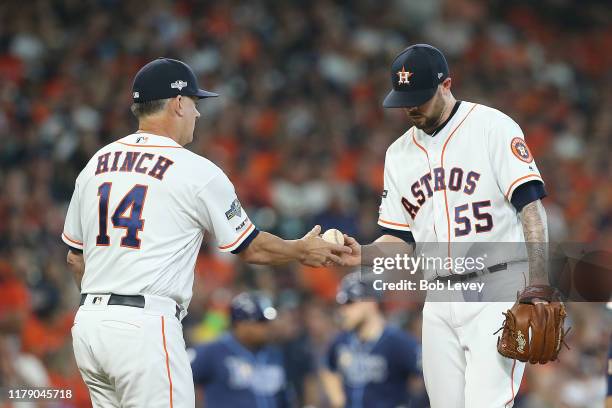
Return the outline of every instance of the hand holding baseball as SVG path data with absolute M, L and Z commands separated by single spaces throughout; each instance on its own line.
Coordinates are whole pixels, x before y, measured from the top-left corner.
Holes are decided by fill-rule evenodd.
M 344 237 L 342 233 L 342 232 L 336 229 L 328 229 L 322 234 L 321 238 L 327 242 L 328 242 L 340 245 L 344 245 Z
M 361 245 L 353 238 L 336 229 L 329 229 L 322 234 L 322 239 L 328 242 L 338 244 L 344 245 L 352 251 L 340 254 L 340 258 L 342 262 L 341 265 L 346 266 L 361 266 Z
M 317 267 L 333 263 L 340 265 L 344 265 L 341 256 L 351 253 L 351 249 L 341 241 L 339 243 L 327 241 L 320 236 L 321 226 L 317 225 L 301 239 L 303 247 L 303 255 L 301 263 L 308 266 Z

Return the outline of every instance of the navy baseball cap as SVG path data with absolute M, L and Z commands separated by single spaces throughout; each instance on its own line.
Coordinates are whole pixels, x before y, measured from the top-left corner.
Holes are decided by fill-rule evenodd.
M 136 75 L 133 82 L 132 91 L 133 101 L 137 103 L 155 100 L 171 98 L 175 97 L 179 95 L 196 97 L 200 99 L 220 96 L 216 93 L 210 92 L 199 88 L 196 76 L 191 68 L 183 62 L 178 60 L 167 58 L 159 58 L 150 62 L 140 69 Z
M 271 321 L 275 319 L 277 315 L 277 311 L 273 306 L 272 301 L 267 297 L 259 293 L 249 292 L 245 292 L 236 296 L 232 301 L 230 307 L 230 315 L 232 324 L 242 321 L 265 322 Z
M 345 276 L 340 283 L 336 296 L 336 302 L 342 305 L 361 300 L 369 299 L 378 301 L 382 298 L 381 293 L 374 288 L 372 282 L 368 279 L 362 279 L 360 272 L 354 272 Z
M 392 64 L 391 71 L 391 80 L 393 88 L 383 102 L 383 107 L 388 108 L 412 107 L 421 105 L 431 99 L 435 93 L 439 84 L 449 76 L 449 70 L 447 62 L 441 51 L 431 45 L 423 44 L 417 44 L 407 48 L 396 57 Z

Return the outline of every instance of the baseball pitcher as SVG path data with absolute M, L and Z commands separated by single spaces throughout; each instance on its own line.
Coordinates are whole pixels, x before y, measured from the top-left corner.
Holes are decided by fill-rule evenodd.
M 384 233 L 375 243 L 363 248 L 363 255 L 384 252 L 385 243 L 404 243 L 406 253 L 413 253 L 416 244 L 436 243 L 443 254 L 451 258 L 456 244 L 503 243 L 522 243 L 523 251 L 501 251 L 487 259 L 483 269 L 460 273 L 451 267 L 423 269 L 424 279 L 446 287 L 476 282 L 514 294 L 521 291 L 517 305 L 507 301 L 467 301 L 461 291 L 441 299 L 436 291 L 428 291 L 423 314 L 423 372 L 432 408 L 504 408 L 512 406 L 524 369 L 524 361 L 543 363 L 555 359 L 562 342 L 564 312 L 556 291 L 549 287 L 545 270 L 547 233 L 546 216 L 541 200 L 546 194 L 542 178 L 520 128 L 511 118 L 497 110 L 480 104 L 456 100 L 451 91 L 452 82 L 445 56 L 437 49 L 424 43 L 406 48 L 393 62 L 391 70 L 392 90 L 383 102 L 386 108 L 402 108 L 412 126 L 388 148 L 385 161 L 384 190 L 378 222 Z M 370 255 L 358 257 L 360 247 L 354 239 L 345 236 L 345 240 L 354 250 L 348 263 L 371 265 Z M 505 324 L 499 344 L 494 332 Z

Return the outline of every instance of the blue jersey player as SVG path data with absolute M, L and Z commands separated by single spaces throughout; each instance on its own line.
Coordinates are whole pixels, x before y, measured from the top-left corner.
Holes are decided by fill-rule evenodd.
M 612 408 L 612 335 L 611 337 L 609 347 L 607 366 L 607 391 L 606 404 L 606 408 Z M 612 301 L 607 302 L 607 309 L 612 311 Z
M 349 274 L 343 280 L 336 298 L 340 306 L 339 313 L 344 331 L 339 334 L 332 343 L 327 354 L 327 369 L 322 372 L 322 380 L 332 406 L 352 408 L 388 408 L 407 407 L 410 399 L 408 384 L 411 377 L 420 375 L 420 348 L 416 340 L 399 328 L 387 324 L 378 303 L 372 286 L 360 281 L 357 274 Z
M 606 403 L 607 403 L 606 407 L 608 408 L 612 407 L 612 342 L 611 340 L 609 347 L 608 359 L 607 370 L 607 398 Z
M 216 341 L 196 347 L 192 365 L 193 377 L 195 386 L 203 386 L 205 407 L 224 408 L 281 408 L 289 406 L 289 401 L 283 357 L 279 349 L 270 345 L 270 333 L 269 322 L 276 317 L 276 311 L 267 297 L 254 293 L 242 293 L 234 298 L 231 304 L 231 331 Z

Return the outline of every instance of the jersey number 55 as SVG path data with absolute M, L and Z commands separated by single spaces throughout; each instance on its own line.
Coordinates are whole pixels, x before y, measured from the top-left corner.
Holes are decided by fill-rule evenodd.
M 478 221 L 474 223 L 476 233 L 481 233 L 491 231 L 493 227 L 493 220 L 492 215 L 482 210 L 491 206 L 490 200 L 483 201 L 475 202 L 471 203 L 472 211 L 474 219 Z M 455 223 L 459 226 L 454 229 L 455 237 L 458 237 L 468 235 L 472 230 L 472 222 L 467 215 L 462 215 L 463 212 L 469 209 L 469 204 L 465 204 L 455 207 Z

